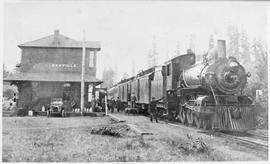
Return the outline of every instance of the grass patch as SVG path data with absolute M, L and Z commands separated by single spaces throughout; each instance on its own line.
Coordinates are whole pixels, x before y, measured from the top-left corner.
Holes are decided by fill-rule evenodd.
M 77 118 L 39 118 L 26 117 L 22 118 L 3 118 L 3 151 L 2 161 L 7 162 L 97 162 L 161 162 L 184 161 L 215 161 L 257 159 L 250 153 L 242 153 L 242 155 L 237 151 L 232 151 L 228 146 L 222 145 L 213 149 L 214 145 L 211 143 L 211 147 L 207 143 L 213 142 L 205 138 L 201 138 L 191 133 L 186 136 L 186 133 L 179 135 L 179 130 L 173 134 L 171 129 L 167 131 L 171 134 L 165 135 L 162 133 L 156 133 L 156 135 L 146 136 L 141 136 L 134 132 L 124 123 L 111 123 L 108 117 L 96 118 L 85 117 Z M 37 127 L 39 128 L 28 129 L 26 128 Z M 100 131 L 94 133 L 93 129 Z M 161 125 L 157 128 L 163 128 Z
M 137 136 L 139 137 L 134 137 L 130 140 L 129 140 L 126 142 L 125 143 L 124 148 L 128 149 L 126 150 L 131 150 L 140 148 L 147 149 L 150 147 L 150 144 L 145 142 L 145 138 L 144 140 L 143 136 Z

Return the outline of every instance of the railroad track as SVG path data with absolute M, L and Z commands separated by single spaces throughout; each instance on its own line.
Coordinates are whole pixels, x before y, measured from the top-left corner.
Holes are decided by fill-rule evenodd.
M 268 146 L 267 142 L 262 142 L 262 140 L 254 140 L 254 138 L 252 137 L 240 137 L 227 134 L 219 132 L 218 132 L 220 136 L 225 138 L 232 139 L 238 142 L 246 144 L 244 145 L 247 146 L 260 150 L 262 150 L 268 152 Z
M 267 142 L 269 137 L 260 135 L 255 134 L 251 134 L 251 136 L 236 136 L 229 134 L 228 134 L 221 132 L 214 131 L 216 132 L 214 132 L 210 130 L 199 129 L 195 127 L 188 127 L 184 125 L 175 123 L 168 122 L 167 121 L 168 125 L 181 127 L 182 128 L 191 130 L 210 135 L 218 137 L 222 137 L 228 139 L 236 141 L 239 145 L 247 146 L 251 148 L 259 150 L 268 152 L 268 144 Z
M 158 120 L 171 126 L 179 127 L 186 130 L 191 130 L 196 132 L 201 133 L 208 135 L 225 138 L 230 140 L 234 140 L 237 144 L 241 145 L 254 149 L 261 151 L 265 151 L 268 152 L 268 145 L 267 140 L 268 142 L 268 137 L 266 136 L 260 135 L 253 133 L 248 133 L 241 136 L 236 136 L 231 134 L 227 134 L 222 132 L 216 131 L 207 130 L 203 129 L 199 129 L 195 127 L 191 126 L 186 126 L 182 124 L 163 120 Z
M 253 132 L 249 132 L 247 133 L 254 137 L 259 139 L 267 141 L 268 140 L 268 136 L 262 135 L 257 134 Z

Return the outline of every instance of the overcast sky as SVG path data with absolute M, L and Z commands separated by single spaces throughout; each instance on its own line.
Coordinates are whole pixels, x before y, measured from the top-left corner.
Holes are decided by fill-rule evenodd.
M 103 69 L 111 67 L 118 70 L 118 80 L 126 71 L 131 76 L 132 68 L 132 60 L 135 64 L 135 72 L 141 69 L 147 68 L 147 56 L 153 44 L 153 38 L 155 37 L 158 54 L 158 63 L 160 64 L 168 58 L 175 56 L 177 44 L 177 40 L 179 40 L 181 53 L 184 53 L 189 46 L 190 35 L 195 35 L 195 53 L 202 53 L 208 51 L 208 42 L 210 34 L 214 34 L 216 39 L 226 39 L 226 32 L 228 24 L 238 26 L 240 30 L 245 29 L 251 39 L 257 37 L 266 42 L 267 18 L 267 2 L 177 2 L 173 1 L 169 2 L 145 2 L 141 1 L 135 2 L 69 2 L 23 3 L 19 1 L 4 3 L 4 49 L 3 62 L 9 70 L 13 69 L 16 63 L 20 63 L 20 50 L 17 45 L 53 34 L 54 29 L 59 29 L 61 34 L 76 40 L 82 40 L 82 30 L 85 29 L 87 41 L 100 41 L 102 46 L 98 56 L 97 77 L 101 78 Z

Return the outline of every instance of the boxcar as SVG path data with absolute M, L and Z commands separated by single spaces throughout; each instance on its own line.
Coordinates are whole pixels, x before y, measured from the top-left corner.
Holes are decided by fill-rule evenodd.
M 151 89 L 150 87 L 151 83 L 150 78 L 150 74 L 146 74 L 148 75 L 145 75 L 139 78 L 139 84 L 140 82 L 139 88 L 140 92 L 139 90 L 139 96 L 140 98 L 138 102 L 136 103 L 145 104 L 149 104 L 150 98 L 150 92 L 151 94 L 150 89 Z
M 151 82 L 151 91 L 150 95 L 151 97 L 149 98 L 156 97 L 154 98 L 159 99 L 163 97 L 165 91 L 164 90 L 163 83 L 162 68 L 163 67 L 159 66 L 155 68 L 154 77 L 153 75 L 153 80 Z M 159 105 L 158 103 L 158 107 L 164 107 L 163 104 L 163 101 L 160 101 Z M 161 103 L 162 105 L 160 105 Z
M 134 93 L 137 99 L 137 103 L 140 99 L 139 91 L 140 92 L 139 86 L 139 82 L 138 78 L 134 78 L 131 82 L 131 93 Z

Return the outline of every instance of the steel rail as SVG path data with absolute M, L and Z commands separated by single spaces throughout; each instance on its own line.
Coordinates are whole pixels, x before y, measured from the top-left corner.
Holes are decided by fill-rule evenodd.
M 227 134 L 219 132 L 219 135 L 226 138 L 236 140 L 234 141 L 238 141 L 249 145 L 254 146 L 261 148 L 265 151 L 268 151 L 268 144 L 266 144 L 258 142 L 253 141 L 246 139 L 236 136 L 234 136 Z
M 205 132 L 205 134 L 212 135 L 218 137 L 218 136 L 221 137 L 229 139 L 233 139 L 233 140 L 247 144 L 251 146 L 255 146 L 259 148 L 264 151 L 268 151 L 268 144 L 266 144 L 249 140 L 247 139 L 236 136 L 235 136 L 221 132 L 214 131 L 214 132 L 210 130 L 200 129 L 193 127 L 188 127 L 182 124 L 177 124 L 173 123 L 169 122 L 171 123 L 167 123 L 168 125 L 180 127 L 185 129 L 189 129 L 189 130 Z M 263 138 L 268 140 L 268 137 L 262 136 L 266 138 Z

